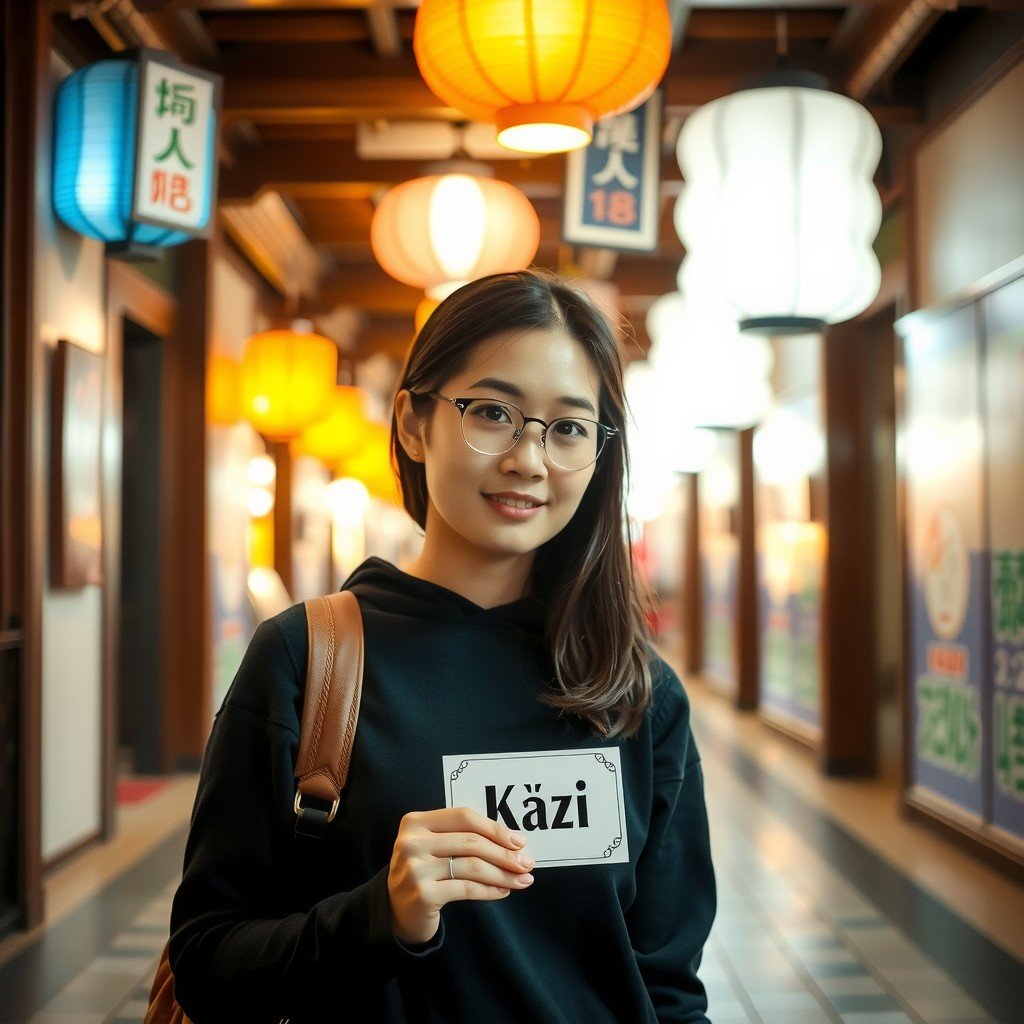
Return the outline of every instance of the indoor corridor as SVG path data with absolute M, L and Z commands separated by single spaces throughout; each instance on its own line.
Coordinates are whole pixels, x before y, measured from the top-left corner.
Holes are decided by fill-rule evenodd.
M 709 994 L 709 1018 L 716 1024 L 925 1024 L 975 1024 L 1024 1021 L 1024 891 L 951 843 L 899 817 L 896 764 L 887 764 L 878 780 L 839 781 L 819 774 L 806 750 L 749 715 L 742 715 L 697 680 L 689 681 L 694 729 L 703 760 L 720 906 L 700 972 Z M 122 786 L 119 835 L 113 842 L 86 850 L 46 879 L 47 926 L 0 943 L 0 1023 L 14 1024 L 140 1024 L 144 1015 L 150 981 L 166 935 L 170 901 L 179 869 L 196 777 L 182 775 L 149 792 L 147 785 Z

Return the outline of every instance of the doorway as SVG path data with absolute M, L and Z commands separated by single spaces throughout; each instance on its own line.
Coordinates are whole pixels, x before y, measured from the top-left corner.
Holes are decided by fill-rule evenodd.
M 123 326 L 122 380 L 123 440 L 121 507 L 121 544 L 117 724 L 117 773 L 120 781 L 126 775 L 157 775 L 163 771 L 162 728 L 161 607 L 162 588 L 160 550 L 163 352 L 165 343 L 159 337 L 125 316 Z

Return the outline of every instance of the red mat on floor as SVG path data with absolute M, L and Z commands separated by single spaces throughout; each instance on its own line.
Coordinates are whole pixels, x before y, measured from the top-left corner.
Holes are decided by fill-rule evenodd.
M 143 801 L 166 786 L 168 781 L 162 779 L 129 778 L 117 780 L 117 803 L 135 803 Z

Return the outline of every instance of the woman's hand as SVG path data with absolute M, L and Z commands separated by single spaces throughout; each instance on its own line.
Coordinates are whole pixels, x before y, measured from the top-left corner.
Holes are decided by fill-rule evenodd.
M 528 873 L 535 861 L 520 852 L 526 841 L 503 825 L 469 808 L 458 807 L 408 813 L 402 818 L 390 865 L 388 882 L 393 932 L 399 940 L 410 945 L 426 943 L 434 936 L 440 924 L 440 909 L 448 903 L 458 900 L 497 900 L 508 896 L 511 890 L 528 888 L 534 877 Z M 455 880 L 450 876 L 449 857 L 454 857 Z

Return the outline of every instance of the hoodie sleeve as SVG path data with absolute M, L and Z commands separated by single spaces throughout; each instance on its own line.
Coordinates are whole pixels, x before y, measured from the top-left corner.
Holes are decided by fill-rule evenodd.
M 701 764 L 689 723 L 689 702 L 677 674 L 660 658 L 661 686 L 652 722 L 654 774 L 652 815 L 647 841 L 637 864 L 637 897 L 626 918 L 637 962 L 659 1021 L 677 1024 L 707 1024 L 707 995 L 697 973 L 716 911 L 716 885 L 711 855 Z
M 296 864 L 291 828 L 294 793 L 293 769 L 298 743 L 298 723 L 286 721 L 295 699 L 283 682 L 298 688 L 299 672 L 279 625 L 272 619 L 258 628 L 217 718 L 205 753 L 186 847 L 183 876 L 172 903 L 170 960 L 175 979 L 175 995 L 188 1017 L 198 1024 L 231 1020 L 273 1021 L 302 1013 L 317 1002 L 327 977 L 358 1006 L 360 989 L 372 1000 L 406 961 L 428 955 L 444 943 L 444 923 L 429 943 L 411 947 L 398 942 L 392 931 L 387 881 L 389 865 L 355 888 L 335 893 L 297 912 L 286 896 Z

